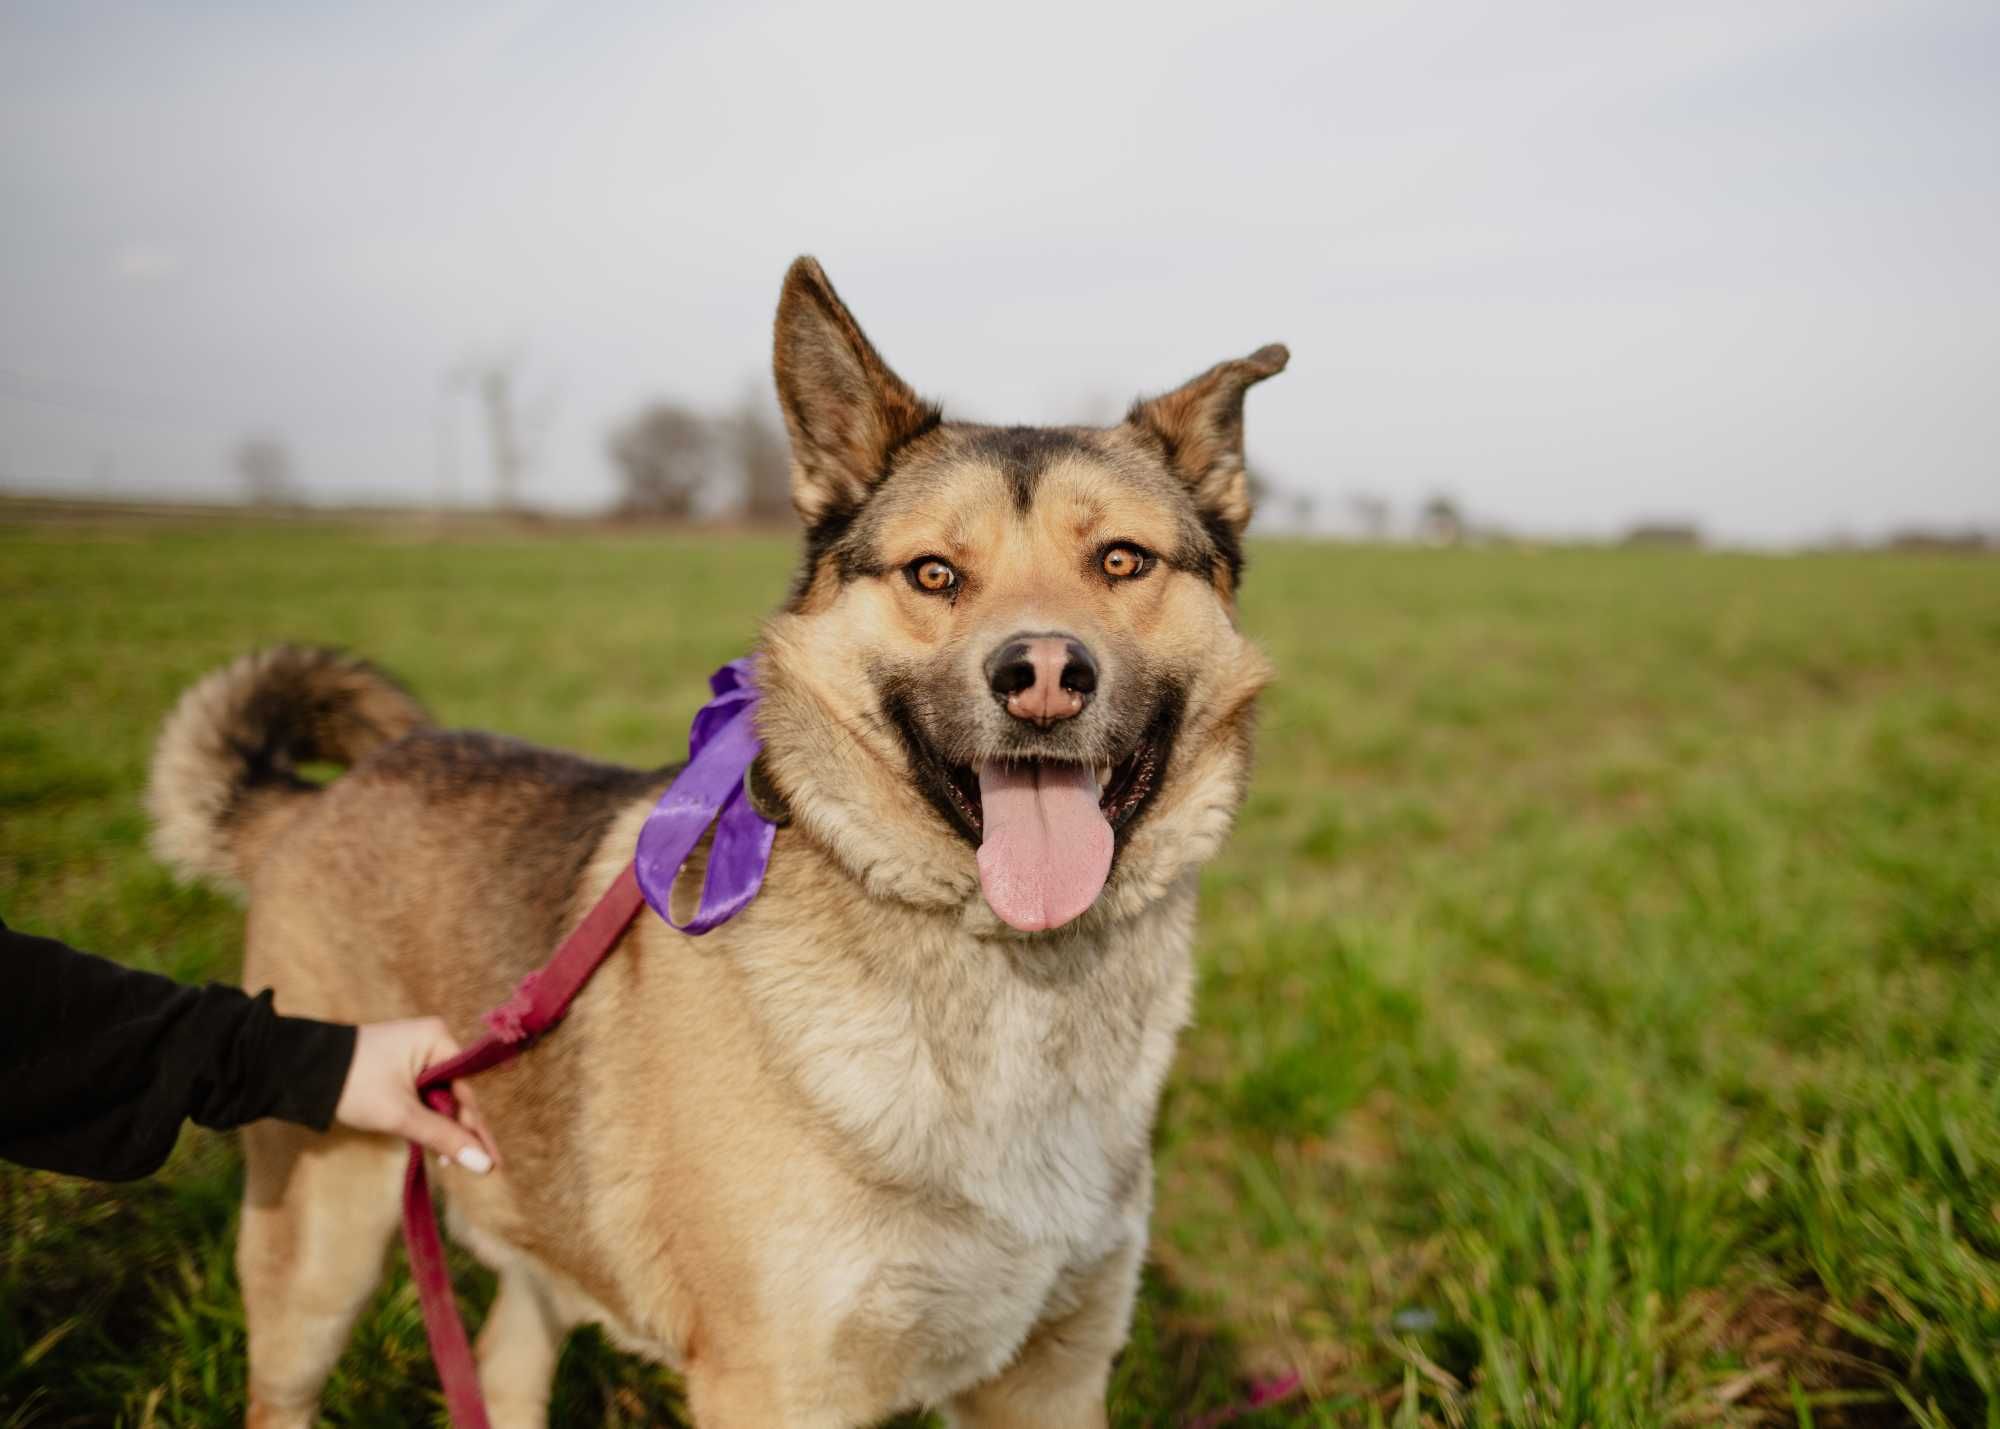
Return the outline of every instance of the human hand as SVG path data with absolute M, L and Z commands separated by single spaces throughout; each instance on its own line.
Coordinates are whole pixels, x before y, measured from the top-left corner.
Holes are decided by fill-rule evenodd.
M 451 1086 L 459 1106 L 458 1121 L 433 1111 L 417 1097 L 416 1081 L 423 1069 L 457 1054 L 460 1049 L 440 1018 L 428 1017 L 358 1026 L 353 1059 L 335 1111 L 336 1121 L 356 1130 L 394 1135 L 414 1142 L 474 1173 L 484 1174 L 499 1162 L 496 1149 L 482 1122 L 470 1084 L 459 1081 Z

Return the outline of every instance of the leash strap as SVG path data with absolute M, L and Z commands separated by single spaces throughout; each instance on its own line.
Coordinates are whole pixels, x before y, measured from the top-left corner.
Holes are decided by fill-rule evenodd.
M 443 1115 L 455 1115 L 458 1106 L 448 1084 L 513 1059 L 564 1016 L 571 1002 L 616 945 L 645 902 L 630 864 L 542 968 L 525 976 L 508 1000 L 485 1017 L 489 1031 L 476 1043 L 450 1059 L 423 1070 L 417 1087 L 425 1102 Z M 454 1299 L 428 1181 L 424 1148 L 411 1144 L 404 1189 L 404 1235 L 411 1272 L 418 1291 L 431 1350 L 454 1429 L 490 1429 L 470 1345 Z
M 772 852 L 776 822 L 757 809 L 747 790 L 751 768 L 761 749 L 753 720 L 758 701 L 751 658 L 725 664 L 710 677 L 712 697 L 692 720 L 689 764 L 674 778 L 641 828 L 634 859 L 542 968 L 525 976 L 508 999 L 484 1017 L 488 1032 L 473 1047 L 420 1073 L 417 1090 L 428 1106 L 449 1117 L 458 1111 L 449 1083 L 513 1059 L 564 1016 L 571 1003 L 648 901 L 666 922 L 691 935 L 701 935 L 740 912 L 756 896 Z M 470 1347 L 452 1294 L 421 1146 L 412 1145 L 405 1179 L 404 1228 L 408 1256 L 451 1420 L 456 1429 L 490 1429 Z M 674 880 L 712 823 L 716 827 L 694 918 L 683 924 L 670 908 Z
M 1186 1429 L 1218 1429 L 1260 1409 L 1278 1404 L 1291 1398 L 1303 1388 L 1303 1378 L 1296 1370 L 1278 1377 L 1256 1381 L 1251 1385 L 1245 1397 L 1235 1403 L 1187 1422 Z

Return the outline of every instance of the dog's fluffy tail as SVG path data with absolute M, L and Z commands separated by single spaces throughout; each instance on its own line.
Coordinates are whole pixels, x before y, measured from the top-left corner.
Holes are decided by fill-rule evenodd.
M 183 695 L 163 726 L 153 759 L 147 800 L 154 824 L 154 851 L 181 875 L 240 891 L 272 833 L 298 811 L 317 786 L 300 776 L 301 765 L 318 762 L 347 766 L 432 720 L 422 706 L 393 679 L 369 664 L 338 650 L 284 645 L 253 652 L 201 679 Z

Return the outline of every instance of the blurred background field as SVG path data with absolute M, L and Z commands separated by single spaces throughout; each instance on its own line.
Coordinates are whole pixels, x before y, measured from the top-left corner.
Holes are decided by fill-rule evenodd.
M 1991 561 L 1915 555 L 1743 556 L 1675 550 L 1371 547 L 1266 540 L 1254 547 L 1241 618 L 1282 672 L 1266 706 L 1258 775 L 1236 837 L 1204 882 L 1198 1021 L 1185 1040 L 1160 1129 L 1155 1265 L 1112 1403 L 1115 1425 L 1172 1425 L 1234 1401 L 1245 1378 L 1297 1368 L 1307 1395 L 1237 1424 L 2000 1423 L 2000 575 Z M 790 543 L 775 537 L 575 525 L 441 525 L 414 516 L 382 522 L 0 521 L 0 917 L 185 978 L 230 977 L 240 958 L 241 913 L 221 897 L 176 887 L 147 854 L 139 796 L 155 727 L 187 682 L 249 646 L 286 638 L 345 643 L 401 674 L 442 718 L 636 763 L 676 758 L 709 669 L 746 649 L 790 572 Z M 245 1355 L 229 1253 L 239 1170 L 231 1140 L 190 1130 L 165 1176 L 105 1189 L 0 1168 L 0 1426 L 223 1425 L 240 1416 Z M 403 1424 L 436 1410 L 414 1299 L 399 1269 L 354 1339 L 326 1405 L 334 1424 Z M 672 1382 L 582 1335 L 564 1359 L 556 1424 L 672 1423 Z M 461 1285 L 478 1305 L 484 1281 L 462 1262 Z

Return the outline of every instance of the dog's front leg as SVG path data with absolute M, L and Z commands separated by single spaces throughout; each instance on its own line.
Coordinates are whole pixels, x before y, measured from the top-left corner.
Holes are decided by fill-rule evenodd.
M 546 1429 L 550 1396 L 564 1331 L 533 1271 L 521 1265 L 502 1269 L 498 1293 L 479 1337 L 477 1352 L 479 1378 L 494 1429 Z
M 957 1396 L 947 1407 L 946 1419 L 956 1429 L 1101 1429 L 1107 1422 L 1105 1400 L 1112 1360 L 1127 1337 L 1144 1244 L 1140 1235 L 1077 1275 L 1060 1297 L 1062 1308 L 1036 1324 L 1018 1355 L 999 1375 Z
M 854 1417 L 829 1407 L 816 1395 L 809 1397 L 818 1402 L 812 1409 L 801 1406 L 798 1392 L 787 1393 L 777 1375 L 750 1365 L 723 1366 L 690 1362 L 684 1372 L 692 1420 L 698 1429 L 762 1429 L 782 1425 L 789 1429 L 855 1429 Z

